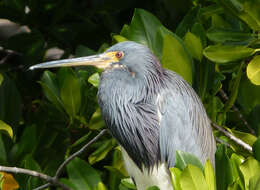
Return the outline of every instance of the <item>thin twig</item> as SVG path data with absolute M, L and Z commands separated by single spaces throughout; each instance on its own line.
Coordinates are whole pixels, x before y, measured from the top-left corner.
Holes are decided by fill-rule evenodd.
M 24 174 L 36 177 L 44 180 L 48 182 L 53 185 L 57 186 L 65 190 L 72 190 L 71 188 L 60 182 L 59 182 L 57 178 L 49 176 L 45 174 L 38 172 L 26 169 L 21 168 L 13 167 L 0 166 L 0 170 L 1 172 L 5 172 L 18 174 Z
M 256 134 L 255 130 L 250 127 L 248 123 L 245 119 L 241 112 L 239 110 L 234 104 L 232 107 L 232 108 L 237 114 L 240 119 L 250 132 L 251 133 L 255 135 L 256 135 Z M 229 99 L 227 95 L 224 91 L 223 89 L 220 89 L 219 93 L 222 98 L 226 101 L 228 101 L 228 99 Z
M 89 146 L 95 142 L 108 131 L 107 129 L 103 129 L 101 132 L 85 145 L 79 150 L 66 159 L 59 167 L 54 177 L 56 179 L 58 179 L 62 173 L 62 172 L 67 164 L 76 157 L 83 153 Z M 45 184 L 34 189 L 35 190 L 40 190 L 48 187 L 53 184 L 49 183 L 46 183 L 48 184 Z
M 3 52 L 12 54 L 20 56 L 24 55 L 23 54 L 9 49 L 4 49 L 1 45 L 0 47 L 0 51 Z
M 2 51 L 7 54 L 0 60 L 0 65 L 5 64 L 9 58 L 10 58 L 14 55 L 22 56 L 22 54 L 14 51 L 12 50 L 4 49 L 4 48 L 0 46 L 0 51 Z
M 217 137 L 216 136 L 216 141 L 227 146 L 227 147 L 231 147 L 230 144 L 223 140 Z
M 66 165 L 72 160 L 76 157 L 83 153 L 89 146 L 95 142 L 102 136 L 107 132 L 107 129 L 103 129 L 101 132 L 85 145 L 78 151 L 73 154 L 69 157 L 61 164 L 56 173 L 55 177 L 58 178 L 61 174 Z
M 0 61 L 0 65 L 5 64 L 9 58 L 10 58 L 12 54 L 7 52 L 6 56 L 1 59 Z
M 211 123 L 213 127 L 217 129 L 217 130 L 221 132 L 230 139 L 232 140 L 245 149 L 251 152 L 252 152 L 252 147 L 240 139 L 236 137 L 229 132 L 224 129 L 224 128 L 220 126 L 215 123 L 211 122 L 213 123 Z

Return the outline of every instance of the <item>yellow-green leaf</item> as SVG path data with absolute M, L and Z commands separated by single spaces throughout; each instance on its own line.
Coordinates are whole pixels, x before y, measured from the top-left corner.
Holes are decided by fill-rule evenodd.
M 88 82 L 92 84 L 93 86 L 98 87 L 99 83 L 99 80 L 100 78 L 98 73 L 95 73 L 88 78 Z
M 206 160 L 208 161 L 206 162 L 204 171 L 206 182 L 210 190 L 216 190 L 216 180 L 214 170 L 210 162 L 210 160 Z
M 11 127 L 12 126 L 10 126 L 1 120 L 0 121 L 0 133 L 2 131 L 6 133 L 7 133 L 10 138 L 13 138 L 13 131 Z
M 245 182 L 245 186 L 246 190 L 250 189 L 249 188 L 249 184 L 250 178 L 251 178 L 260 173 L 260 165 L 258 161 L 251 157 L 249 157 L 241 166 L 240 164 L 240 169 L 244 177 Z
M 92 164 L 93 164 L 105 158 L 107 154 L 111 151 L 116 144 L 115 140 L 114 139 L 111 139 L 103 141 L 102 145 L 99 146 L 97 150 L 92 153 L 88 158 L 89 163 Z
M 202 57 L 203 50 L 201 41 L 199 37 L 198 37 L 194 34 L 190 32 L 187 32 L 184 37 L 184 41 L 185 45 L 187 48 L 192 57 L 198 60 L 199 61 L 201 61 Z
M 128 39 L 120 35 L 113 35 L 113 39 L 117 42 L 120 43 L 118 42 L 128 41 Z
M 0 87 L 4 79 L 3 75 L 0 73 Z
M 171 173 L 171 177 L 174 189 L 175 190 L 181 190 L 180 179 L 182 171 L 180 169 L 173 167 L 175 168 L 171 168 L 169 169 Z
M 4 172 L 0 172 L 0 177 L 1 175 L 0 182 L 0 189 L 5 190 L 14 190 L 19 188 L 19 185 L 12 175 Z
M 232 130 L 228 128 L 225 128 L 238 138 L 240 139 L 251 146 L 253 146 L 253 145 L 257 139 L 258 138 L 253 135 L 252 134 L 239 131 L 235 130 Z
M 99 182 L 97 186 L 98 187 L 94 189 L 96 190 L 107 190 L 106 186 L 101 182 Z
M 260 190 L 260 173 L 257 174 L 251 178 L 250 177 L 249 184 L 249 190 Z
M 222 63 L 222 64 L 230 62 L 233 62 L 241 59 L 246 58 L 254 54 L 256 50 L 245 46 L 231 45 L 211 45 L 213 46 L 208 46 L 208 47 L 204 49 L 203 54 L 210 60 L 217 63 Z
M 256 56 L 250 61 L 250 62 L 247 67 L 247 75 L 250 80 L 250 81 L 256 85 L 260 85 L 260 55 Z
M 191 59 L 186 51 L 184 46 L 181 42 L 179 38 L 169 34 L 168 34 L 164 36 L 163 45 L 162 64 L 164 68 L 166 68 L 174 71 L 179 74 L 190 84 L 192 84 L 192 59 Z
M 124 178 L 126 179 L 122 179 L 121 182 L 124 186 L 130 189 L 132 189 L 136 190 L 136 188 L 131 178 Z
M 181 175 L 180 182 L 182 190 L 208 190 L 208 187 L 204 176 L 200 168 L 197 167 L 192 165 L 188 165 L 184 170 L 182 174 Z
M 105 123 L 101 115 L 101 110 L 98 108 L 94 113 L 91 118 L 89 124 L 89 129 L 93 130 L 97 130 L 102 128 L 105 127 Z

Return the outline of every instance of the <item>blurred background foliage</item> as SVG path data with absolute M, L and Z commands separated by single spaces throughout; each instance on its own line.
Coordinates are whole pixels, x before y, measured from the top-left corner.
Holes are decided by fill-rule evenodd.
M 228 189 L 255 190 L 260 188 L 260 53 L 260 0 L 184 0 L 180 2 L 176 0 L 139 1 L 133 0 L 93 0 L 85 1 L 59 0 L 55 1 L 45 0 L 0 0 L 0 165 L 23 167 L 53 176 L 59 166 L 69 155 L 78 150 L 99 133 L 105 126 L 100 114 L 96 98 L 100 71 L 93 68 L 66 68 L 42 71 L 28 71 L 29 66 L 45 61 L 62 58 L 85 56 L 103 51 L 111 45 L 126 40 L 132 40 L 148 46 L 159 59 L 164 67 L 175 71 L 184 77 L 194 88 L 202 100 L 209 116 L 212 121 L 222 126 L 231 133 L 253 147 L 253 153 L 245 150 L 219 132 L 214 130 L 214 134 L 218 141 L 215 172 L 212 166 L 208 161 L 204 167 L 191 155 L 178 151 L 176 168 L 170 168 L 175 190 L 212 189 L 224 190 Z M 120 150 L 115 140 L 108 133 L 89 148 L 83 155 L 68 164 L 61 180 L 74 189 L 119 190 L 135 189 L 124 170 Z M 5 190 L 18 189 L 32 189 L 45 183 L 41 180 L 20 174 L 12 175 L 0 172 L 0 188 Z

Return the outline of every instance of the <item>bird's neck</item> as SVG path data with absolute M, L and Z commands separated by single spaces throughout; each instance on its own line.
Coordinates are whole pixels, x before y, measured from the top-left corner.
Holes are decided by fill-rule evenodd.
M 127 151 L 129 155 L 141 170 L 143 167 L 150 168 L 157 164 L 160 159 L 159 145 L 158 118 L 157 110 L 155 104 L 156 96 L 147 98 L 148 93 L 143 89 L 134 89 L 131 85 L 120 88 L 120 84 L 109 84 L 106 78 L 105 84 L 100 83 L 98 98 L 103 117 L 113 137 L 116 138 L 120 145 Z

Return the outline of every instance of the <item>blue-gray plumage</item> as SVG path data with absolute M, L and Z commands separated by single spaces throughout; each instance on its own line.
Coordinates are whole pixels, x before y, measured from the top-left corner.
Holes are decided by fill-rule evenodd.
M 184 79 L 177 74 L 171 71 L 162 68 L 159 62 L 149 49 L 142 45 L 132 42 L 124 42 L 115 45 L 106 51 L 124 51 L 124 56 L 119 63 L 114 63 L 122 66 L 102 72 L 98 95 L 99 102 L 103 116 L 112 134 L 124 148 L 137 165 L 141 168 L 142 164 L 148 168 L 161 161 L 166 161 L 169 167 L 174 166 L 175 162 L 175 154 L 176 150 L 182 150 L 196 155 L 203 163 L 209 158 L 214 164 L 215 142 L 212 133 L 209 120 L 201 102 L 192 88 Z
M 130 176 L 135 180 L 138 190 L 143 190 L 152 185 L 156 185 L 162 189 L 172 189 L 169 175 L 168 168 L 175 166 L 175 155 L 177 150 L 181 150 L 196 155 L 203 164 L 209 158 L 212 164 L 216 163 L 214 157 L 216 147 L 209 120 L 200 99 L 190 85 L 180 76 L 174 72 L 162 68 L 158 60 L 146 46 L 133 42 L 128 41 L 114 45 L 101 55 L 65 60 L 51 62 L 37 65 L 30 69 L 61 66 L 94 65 L 105 69 L 101 75 L 98 93 L 98 100 L 101 110 L 103 118 L 113 137 L 115 137 L 121 146 L 126 167 Z

